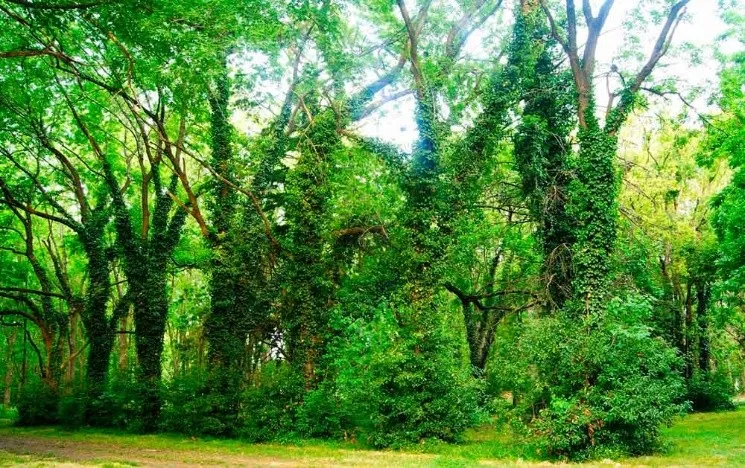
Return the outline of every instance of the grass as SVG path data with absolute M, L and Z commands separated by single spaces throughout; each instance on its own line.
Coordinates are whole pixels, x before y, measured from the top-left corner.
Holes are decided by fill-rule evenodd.
M 143 436 L 96 430 L 67 431 L 57 428 L 17 428 L 6 425 L 0 428 L 0 466 L 56 466 L 65 461 L 71 462 L 67 466 L 93 465 L 106 466 L 124 466 L 136 464 L 185 464 L 268 465 L 272 464 L 314 466 L 472 466 L 478 464 L 497 465 L 528 464 L 519 458 L 525 455 L 508 433 L 489 427 L 482 427 L 469 431 L 464 444 L 424 444 L 401 451 L 371 451 L 351 443 L 306 441 L 289 444 L 249 444 L 232 440 L 206 440 L 166 435 L 149 435 Z M 745 406 L 740 406 L 737 411 L 688 415 L 664 432 L 665 452 L 657 455 L 618 461 L 624 466 L 745 466 Z M 600 461 L 586 466 L 606 466 L 615 464 L 609 461 Z M 19 441 L 16 446 L 7 440 Z

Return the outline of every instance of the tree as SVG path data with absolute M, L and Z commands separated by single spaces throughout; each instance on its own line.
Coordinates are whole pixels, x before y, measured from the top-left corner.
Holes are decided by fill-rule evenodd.
M 630 81 L 622 80 L 622 89 L 610 93 L 603 127 L 598 119 L 596 105 L 595 76 L 596 54 L 600 37 L 615 1 L 605 0 L 595 16 L 589 1 L 583 1 L 582 10 L 588 29 L 588 37 L 581 55 L 577 35 L 577 14 L 574 0 L 566 0 L 566 29 L 561 28 L 546 2 L 540 3 L 548 18 L 553 35 L 564 51 L 570 65 L 576 92 L 576 111 L 579 128 L 578 136 L 579 152 L 575 169 L 575 178 L 570 184 L 568 210 L 575 223 L 574 243 L 571 247 L 574 274 L 572 296 L 576 302 L 576 311 L 588 314 L 600 312 L 607 295 L 608 273 L 616 236 L 618 182 L 615 173 L 615 163 L 618 141 L 618 132 L 632 110 L 644 83 L 667 51 L 689 0 L 678 1 L 671 6 L 648 60 Z

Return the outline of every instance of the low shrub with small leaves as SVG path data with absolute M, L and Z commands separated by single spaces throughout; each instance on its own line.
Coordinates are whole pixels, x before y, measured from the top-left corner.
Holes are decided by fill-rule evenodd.
M 432 438 L 448 441 L 457 441 L 464 430 L 473 425 L 481 413 L 477 404 L 478 386 L 470 374 L 470 366 L 462 361 L 457 348 L 445 338 L 444 328 L 433 327 L 423 332 L 399 327 L 391 309 L 381 308 L 376 318 L 370 324 L 359 321 L 352 322 L 345 333 L 357 335 L 337 350 L 338 360 L 336 364 L 341 371 L 336 380 L 340 398 L 352 425 L 352 431 L 375 447 L 397 447 Z
M 132 375 L 116 375 L 111 381 L 108 388 L 103 392 L 101 396 L 89 402 L 88 417 L 88 423 L 93 426 L 118 428 L 138 432 L 142 431 L 141 408 L 141 388 Z
M 84 390 L 76 388 L 70 391 L 59 399 L 57 414 L 59 423 L 64 426 L 71 429 L 82 427 L 86 424 L 86 414 L 88 401 L 87 396 Z
M 191 435 L 224 436 L 232 436 L 236 433 L 238 407 L 240 395 L 236 394 L 222 393 L 211 391 L 214 386 L 208 385 L 209 379 L 218 377 L 209 375 L 206 371 L 197 369 L 186 372 L 175 377 L 164 387 L 160 420 L 160 429 L 169 432 L 176 432 Z
M 297 427 L 300 434 L 307 437 L 341 439 L 346 437 L 351 427 L 351 421 L 346 409 L 342 404 L 338 390 L 333 381 L 325 381 L 318 388 L 306 393 L 302 406 L 298 407 Z

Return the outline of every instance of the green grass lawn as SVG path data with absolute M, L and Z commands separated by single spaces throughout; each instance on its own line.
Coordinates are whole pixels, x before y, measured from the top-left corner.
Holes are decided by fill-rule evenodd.
M 522 457 L 529 457 L 506 431 L 499 431 L 491 427 L 483 427 L 469 431 L 464 444 L 425 444 L 402 451 L 379 451 L 367 450 L 354 444 L 308 441 L 290 444 L 249 444 L 231 440 L 204 440 L 178 436 L 160 435 L 142 436 L 95 430 L 66 431 L 58 428 L 15 428 L 6 423 L 0 430 L 0 466 L 59 466 L 101 465 L 112 466 L 139 465 L 182 466 L 211 464 L 255 466 L 279 465 L 286 466 L 453 466 L 530 464 Z M 730 412 L 689 415 L 664 432 L 665 452 L 657 455 L 613 462 L 607 460 L 592 463 L 587 466 L 612 466 L 620 463 L 625 466 L 745 466 L 745 406 L 740 406 L 737 411 Z

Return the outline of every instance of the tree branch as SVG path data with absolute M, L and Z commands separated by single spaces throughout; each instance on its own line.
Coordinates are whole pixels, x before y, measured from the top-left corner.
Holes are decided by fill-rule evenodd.
M 36 2 L 33 2 L 25 0 L 5 0 L 9 3 L 21 6 L 28 9 L 59 10 L 71 10 L 86 9 L 100 6 L 108 4 L 117 3 L 118 0 L 95 0 L 87 2 L 71 3 Z
M 564 51 L 568 56 L 570 54 L 569 45 L 566 38 L 562 37 L 560 31 L 556 22 L 548 6 L 546 5 L 545 0 L 540 0 L 540 4 L 542 9 L 547 17 L 551 30 L 552 36 L 561 46 Z
M 623 118 L 629 111 L 633 103 L 633 97 L 641 88 L 643 84 L 650 75 L 660 60 L 667 52 L 671 43 L 678 26 L 683 17 L 684 9 L 691 0 L 681 0 L 674 4 L 671 8 L 664 25 L 659 34 L 652 52 L 648 60 L 625 91 L 623 96 L 611 113 L 619 116 L 614 121 L 610 122 L 606 129 L 607 133 L 614 134 L 619 130 L 622 123 Z
M 41 296 L 52 297 L 63 299 L 67 299 L 65 295 L 49 291 L 32 290 L 32 289 L 13 287 L 4 287 L 0 286 L 0 291 L 11 292 L 15 292 L 25 294 L 37 295 Z

